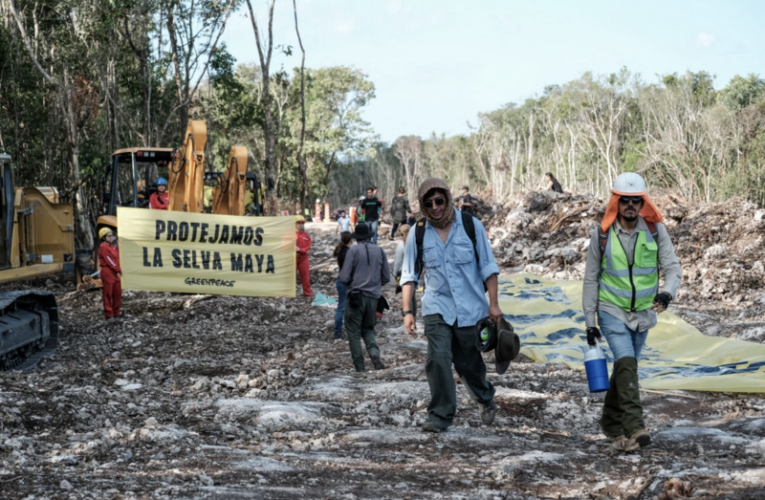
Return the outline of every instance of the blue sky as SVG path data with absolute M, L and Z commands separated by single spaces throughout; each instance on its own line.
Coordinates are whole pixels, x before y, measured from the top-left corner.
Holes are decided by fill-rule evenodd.
M 765 1 L 653 1 L 510 1 L 488 0 L 461 1 L 436 0 L 297 0 L 299 20 L 308 67 L 343 65 L 360 68 L 376 85 L 376 98 L 363 114 L 383 140 L 390 142 L 402 135 L 461 134 L 469 132 L 468 122 L 475 125 L 477 114 L 540 94 L 546 85 L 566 83 L 589 71 L 599 75 L 615 72 L 625 65 L 651 83 L 659 74 L 704 70 L 716 75 L 716 88 L 724 87 L 733 75 L 755 73 L 765 77 Z M 258 55 L 246 6 L 232 17 L 223 40 L 239 62 L 258 62 Z M 274 43 L 297 47 L 291 0 L 275 0 Z M 300 66 L 298 54 L 274 57 L 273 69 Z M 258 20 L 265 23 L 267 0 L 252 0 Z

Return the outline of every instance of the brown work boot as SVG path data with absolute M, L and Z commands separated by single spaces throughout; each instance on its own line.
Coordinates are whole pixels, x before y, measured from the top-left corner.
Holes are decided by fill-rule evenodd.
M 649 433 L 646 429 L 641 429 L 632 434 L 629 440 L 631 450 L 648 446 L 651 442 L 651 438 Z
M 622 435 L 623 436 L 615 436 L 613 437 L 609 436 L 609 440 L 611 441 L 610 453 L 614 454 L 629 451 L 630 443 L 629 439 Z

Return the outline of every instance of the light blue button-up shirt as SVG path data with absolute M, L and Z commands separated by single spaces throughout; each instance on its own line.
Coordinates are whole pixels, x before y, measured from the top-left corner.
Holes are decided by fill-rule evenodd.
M 440 314 L 446 323 L 462 327 L 473 326 L 488 315 L 489 306 L 482 283 L 493 275 L 499 274 L 499 269 L 495 261 L 484 227 L 480 221 L 474 219 L 476 238 L 476 249 L 481 263 L 476 263 L 475 252 L 471 241 L 464 228 L 461 214 L 455 210 L 456 216 L 445 245 L 434 228 L 427 221 L 423 244 L 423 263 L 425 270 L 425 293 L 422 299 L 422 316 Z M 415 274 L 416 249 L 416 225 L 409 233 L 406 244 L 401 283 L 418 282 L 418 278 Z

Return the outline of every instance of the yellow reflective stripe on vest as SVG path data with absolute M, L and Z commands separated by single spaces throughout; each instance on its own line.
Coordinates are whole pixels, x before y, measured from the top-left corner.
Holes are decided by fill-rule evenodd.
M 640 311 L 650 308 L 659 288 L 658 263 L 658 247 L 650 231 L 640 230 L 635 244 L 633 258 L 633 265 L 630 266 L 626 253 L 613 227 L 609 231 L 607 242 L 601 264 L 602 270 L 600 281 L 599 299 L 613 304 L 628 312 L 633 311 Z

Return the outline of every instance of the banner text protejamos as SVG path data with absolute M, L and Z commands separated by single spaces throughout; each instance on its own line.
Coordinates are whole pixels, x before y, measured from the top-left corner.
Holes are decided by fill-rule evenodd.
M 178 292 L 190 292 L 235 295 L 266 296 L 295 296 L 295 239 L 294 220 L 290 217 L 243 217 L 146 210 L 120 207 L 118 211 L 118 231 L 124 288 Z

